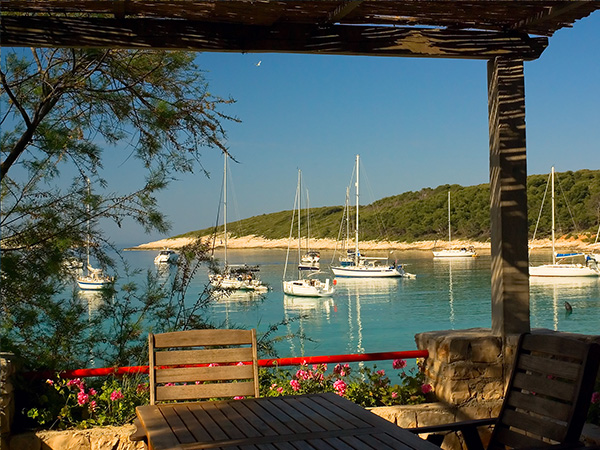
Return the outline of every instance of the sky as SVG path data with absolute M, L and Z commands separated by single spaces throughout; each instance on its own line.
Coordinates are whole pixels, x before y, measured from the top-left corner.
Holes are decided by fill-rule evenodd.
M 298 169 L 302 169 L 304 186 L 309 189 L 310 207 L 343 205 L 356 154 L 361 155 L 361 204 L 402 193 L 447 184 L 474 185 L 489 182 L 489 164 L 486 61 L 442 59 L 280 54 L 198 53 L 197 60 L 213 95 L 234 98 L 236 103 L 223 109 L 224 113 L 238 117 L 242 123 L 224 122 L 229 150 L 239 163 L 230 164 L 228 211 L 229 221 L 291 209 L 294 201 Z M 525 79 L 528 174 L 548 173 L 553 164 L 558 172 L 600 168 L 600 10 L 589 17 L 555 33 L 539 60 L 525 62 Z M 159 205 L 172 223 L 172 232 L 146 234 L 134 222 L 125 222 L 122 228 L 107 224 L 103 227 L 116 243 L 139 244 L 213 226 L 217 217 L 223 174 L 223 157 L 217 150 L 203 149 L 202 166 L 211 173 L 209 178 L 200 172 L 182 176 L 159 196 Z M 118 189 L 131 189 L 136 179 L 127 160 L 112 152 L 105 166 L 112 173 L 107 179 Z

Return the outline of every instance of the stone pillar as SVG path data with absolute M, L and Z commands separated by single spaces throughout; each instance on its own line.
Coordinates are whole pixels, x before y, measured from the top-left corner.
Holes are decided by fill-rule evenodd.
M 524 74 L 522 61 L 496 58 L 488 62 L 488 93 L 490 152 L 491 231 L 492 281 L 492 332 L 496 335 L 504 337 L 530 331 L 529 303 L 527 198 L 526 193 L 527 172 L 526 159 Z
M 0 353 L 0 449 L 8 449 L 8 441 L 15 410 L 12 377 L 15 372 L 15 367 L 13 361 L 14 354 L 6 353 Z

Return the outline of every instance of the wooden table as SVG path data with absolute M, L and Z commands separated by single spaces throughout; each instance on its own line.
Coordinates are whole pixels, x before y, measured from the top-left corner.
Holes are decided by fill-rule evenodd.
M 138 407 L 136 411 L 147 436 L 150 449 L 158 450 L 173 449 L 185 450 L 200 449 L 367 449 L 389 449 L 440 450 L 436 446 L 353 403 L 332 393 L 310 395 L 207 402 L 151 405 Z

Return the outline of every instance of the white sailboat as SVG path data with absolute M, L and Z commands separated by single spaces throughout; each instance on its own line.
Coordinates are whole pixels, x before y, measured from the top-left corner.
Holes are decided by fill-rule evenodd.
M 301 261 L 302 261 L 301 238 L 301 172 L 299 169 L 298 174 L 298 182 L 295 199 L 291 226 L 283 278 L 283 290 L 285 294 L 293 296 L 308 297 L 327 297 L 332 296 L 335 292 L 334 284 L 328 278 L 323 281 L 315 277 L 320 272 L 311 273 L 307 278 L 302 278 Z M 297 210 L 298 216 L 297 224 L 298 242 L 298 278 L 293 280 L 286 280 L 287 269 L 295 221 L 295 214 Z
M 102 269 L 93 268 L 90 263 L 90 206 L 88 201 L 87 208 L 87 226 L 86 259 L 86 266 L 84 271 L 75 278 L 80 289 L 85 290 L 100 290 L 112 284 L 113 278 L 104 274 Z M 88 196 L 91 195 L 90 181 L 88 177 L 87 181 L 88 191 Z
M 472 257 L 476 257 L 478 256 L 473 247 L 462 247 L 464 248 L 445 249 L 433 251 L 433 257 L 449 257 L 453 258 Z M 452 240 L 451 233 L 451 194 L 448 190 L 448 241 L 450 245 Z
M 257 276 L 258 268 L 245 265 L 229 265 L 227 257 L 227 241 L 228 237 L 227 230 L 227 161 L 229 157 L 225 152 L 224 159 L 223 199 L 224 231 L 224 256 L 223 258 L 224 264 L 222 272 L 209 274 L 209 280 L 212 286 L 217 288 L 235 291 L 247 291 L 266 292 L 268 289 Z
M 554 167 L 552 167 L 551 174 L 551 189 L 552 217 L 552 264 L 548 264 L 537 266 L 529 266 L 529 275 L 533 277 L 596 277 L 600 276 L 600 271 L 597 266 L 579 264 L 563 263 L 567 258 L 571 258 L 577 256 L 584 256 L 580 253 L 558 254 L 555 251 L 555 197 L 554 182 L 555 174 Z
M 399 277 L 414 278 L 415 275 L 407 273 L 404 269 L 403 265 L 394 263 L 390 264 L 387 257 L 368 257 L 360 254 L 359 245 L 359 155 L 356 155 L 355 171 L 356 175 L 355 185 L 356 189 L 356 204 L 355 235 L 354 240 L 355 246 L 354 250 L 348 250 L 346 255 L 339 257 L 339 264 L 330 268 L 337 277 L 361 277 L 370 278 Z

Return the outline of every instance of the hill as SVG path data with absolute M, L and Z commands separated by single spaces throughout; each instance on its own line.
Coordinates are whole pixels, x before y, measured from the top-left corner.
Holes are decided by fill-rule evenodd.
M 482 242 L 490 239 L 489 209 L 489 183 L 473 186 L 445 185 L 408 192 L 378 200 L 369 205 L 361 205 L 360 215 L 361 227 L 360 240 L 386 240 L 402 242 L 410 242 L 426 240 L 446 240 L 448 235 L 447 194 L 451 190 L 452 238 Z M 556 198 L 557 212 L 556 223 L 558 236 L 585 235 L 591 242 L 595 238 L 600 218 L 600 170 L 582 170 L 556 173 Z M 292 213 L 290 210 L 252 217 L 228 224 L 228 230 L 234 238 L 252 235 L 272 240 L 288 238 Z M 341 220 L 344 214 L 344 205 L 312 208 L 310 212 L 311 228 L 311 239 L 336 239 L 339 233 Z M 528 179 L 528 213 L 530 237 L 533 235 L 548 181 L 548 175 L 530 175 Z M 550 192 L 548 188 L 536 238 L 544 238 L 550 236 L 551 226 Z M 173 238 L 193 238 L 212 234 L 215 230 L 211 228 L 184 233 Z M 350 218 L 355 209 L 350 207 Z

